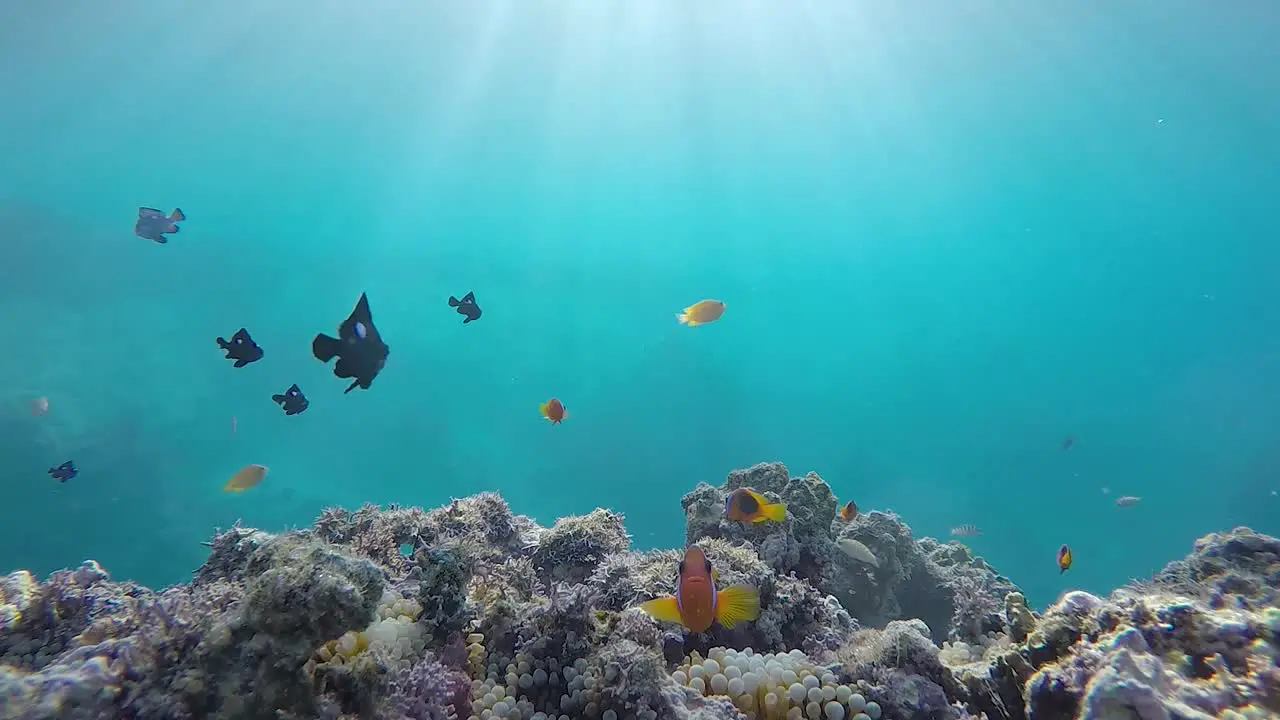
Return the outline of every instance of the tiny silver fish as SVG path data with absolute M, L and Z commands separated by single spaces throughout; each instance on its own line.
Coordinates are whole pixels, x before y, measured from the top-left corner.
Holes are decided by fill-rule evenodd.
M 950 529 L 950 534 L 954 537 L 975 537 L 981 535 L 981 530 L 972 524 L 963 524 Z
M 1117 506 L 1124 507 L 1135 505 L 1141 502 L 1142 498 L 1135 496 L 1126 496 L 1128 495 L 1116 498 L 1115 503 Z

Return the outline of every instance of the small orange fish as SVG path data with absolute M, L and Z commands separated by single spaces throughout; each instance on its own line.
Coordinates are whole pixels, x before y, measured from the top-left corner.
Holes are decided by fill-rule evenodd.
M 682 312 L 676 314 L 678 321 L 691 327 L 712 322 L 720 318 L 725 310 L 725 303 L 719 300 L 705 299 L 685 308 Z
M 785 505 L 781 503 L 771 503 L 762 495 L 749 488 L 740 488 L 729 494 L 725 502 L 725 515 L 729 520 L 742 522 L 759 523 L 769 520 L 776 522 L 782 522 L 785 518 Z
M 858 516 L 859 512 L 858 508 L 855 502 L 851 500 L 839 509 L 839 517 L 846 522 L 854 520 Z
M 1059 548 L 1057 555 L 1057 563 L 1060 569 L 1060 575 L 1070 568 L 1073 561 L 1072 552 L 1068 545 L 1064 544 Z
M 264 465 L 250 464 L 237 471 L 223 486 L 224 492 L 238 493 L 258 484 L 267 476 L 268 468 Z
M 554 397 L 549 400 L 540 404 L 539 409 L 542 416 L 554 424 L 558 424 L 569 416 L 567 411 L 561 402 Z
M 756 588 L 746 585 L 733 585 L 717 591 L 716 582 L 717 574 L 701 549 L 695 545 L 687 547 L 683 560 L 679 563 L 675 594 L 659 597 L 641 604 L 640 608 L 657 620 L 678 623 L 696 633 L 706 632 L 715 621 L 730 629 L 740 622 L 757 620 L 760 611 L 759 596 Z

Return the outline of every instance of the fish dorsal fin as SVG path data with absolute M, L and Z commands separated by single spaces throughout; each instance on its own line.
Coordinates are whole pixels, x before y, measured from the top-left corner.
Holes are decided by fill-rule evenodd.
M 357 323 L 363 324 L 366 330 L 366 338 L 370 336 L 377 338 L 377 333 L 374 327 L 366 293 L 362 293 L 351 313 L 340 325 L 338 329 L 338 335 L 340 340 L 349 342 L 355 339 L 366 339 L 359 337 L 355 329 Z
M 470 291 L 462 298 L 462 302 L 466 303 L 470 303 L 474 304 L 475 300 L 473 291 Z

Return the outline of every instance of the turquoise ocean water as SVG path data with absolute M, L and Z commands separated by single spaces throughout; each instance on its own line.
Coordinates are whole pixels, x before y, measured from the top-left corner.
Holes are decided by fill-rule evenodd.
M 895 509 L 920 537 L 972 522 L 985 533 L 967 542 L 1043 604 L 1068 586 L 1102 591 L 1184 554 L 1197 535 L 1242 524 L 1280 534 L 1280 343 L 1277 339 L 1280 166 L 1274 3 L 1132 2 L 348 2 L 202 3 L 16 3 L 0 12 L 0 318 L 5 325 L 0 396 L 0 568 L 48 571 L 94 557 L 116 576 L 159 586 L 188 578 L 216 525 L 305 526 L 323 505 L 396 502 L 432 506 L 482 490 L 500 490 L 515 509 L 545 522 L 603 505 L 624 513 L 638 548 L 682 543 L 681 494 L 758 461 L 781 460 L 797 475 L 813 469 L 864 509 Z M 364 290 L 392 355 L 370 390 L 351 392 L 309 353 L 312 335 L 333 330 Z M 132 236 L 137 207 L 182 208 L 189 218 L 168 246 Z M 245 325 L 267 352 L 262 362 L 234 371 L 213 342 Z M 720 322 L 690 330 L 673 314 L 706 296 L 728 303 Z M 271 466 L 266 483 L 238 496 L 220 492 L 227 475 L 249 462 Z M 269 396 L 297 382 L 312 401 L 306 414 L 286 418 Z M 485 317 L 464 327 L 445 299 L 474 289 Z M 539 401 L 560 397 L 571 417 L 554 428 L 538 416 Z M 45 470 L 71 458 L 81 476 L 60 486 Z M 1061 542 L 1074 547 L 1075 568 L 1060 577 L 1053 556 Z M 44 394 L 51 410 L 33 418 L 27 402 Z M 1122 494 L 1144 498 L 1135 508 L 1112 504 Z

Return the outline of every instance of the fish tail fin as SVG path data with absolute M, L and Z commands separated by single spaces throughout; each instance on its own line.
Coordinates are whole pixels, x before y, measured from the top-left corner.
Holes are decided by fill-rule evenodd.
M 233 368 L 241 368 L 247 365 L 249 361 L 242 359 L 237 359 L 233 364 Z
M 720 590 L 717 594 L 716 609 L 716 620 L 724 627 L 731 628 L 740 622 L 756 620 L 759 616 L 760 610 L 759 595 L 756 588 L 746 585 L 733 585 Z
M 286 396 L 282 394 L 272 394 L 272 398 L 274 402 L 282 404 L 286 398 Z
M 180 226 L 171 223 L 165 231 L 167 233 L 176 233 L 180 231 Z
M 175 208 L 168 218 L 172 221 L 170 222 L 176 222 L 183 221 L 187 218 L 180 208 Z
M 762 518 L 775 522 L 781 522 L 785 520 L 786 514 L 784 503 L 774 503 L 763 505 L 761 509 Z
M 549 406 L 549 402 L 544 402 L 539 404 L 539 411 L 541 415 L 545 418 L 550 419 L 548 411 Z
M 448 300 L 449 307 L 457 307 L 460 305 L 460 301 L 454 296 L 450 296 Z
M 689 321 L 688 315 L 684 312 L 674 314 L 680 324 L 687 324 Z
M 669 595 L 653 599 L 643 603 L 638 607 L 657 620 L 684 624 L 681 616 L 679 607 L 675 597 Z
M 314 356 L 319 360 L 326 363 L 338 355 L 342 345 L 338 339 L 322 334 L 317 334 L 313 341 L 312 347 Z
M 217 337 L 216 341 L 219 347 L 224 350 L 228 349 L 229 345 L 228 341 L 227 341 L 222 337 Z

